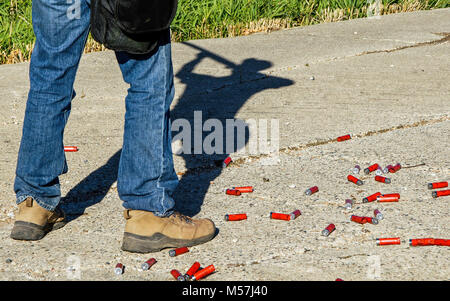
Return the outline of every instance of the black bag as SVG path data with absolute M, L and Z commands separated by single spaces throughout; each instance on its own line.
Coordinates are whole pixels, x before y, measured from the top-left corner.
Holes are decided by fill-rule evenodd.
M 91 32 L 93 39 L 102 44 L 107 48 L 117 51 L 124 51 L 134 54 L 145 54 L 151 52 L 155 47 L 161 34 L 168 29 L 176 13 L 178 0 L 91 0 Z

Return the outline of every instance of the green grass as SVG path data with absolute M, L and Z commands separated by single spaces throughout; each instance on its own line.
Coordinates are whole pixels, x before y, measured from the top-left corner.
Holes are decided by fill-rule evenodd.
M 173 40 L 178 41 L 197 39 L 225 37 L 249 34 L 253 32 L 275 30 L 283 28 L 366 17 L 369 4 L 372 0 L 179 0 L 179 5 L 176 17 L 172 24 Z M 31 22 L 31 0 L 1 0 L 0 7 L 0 64 L 26 61 L 29 59 L 34 41 L 34 37 Z M 450 0 L 382 0 L 381 14 L 449 7 Z M 86 52 L 102 50 L 102 46 L 89 39 L 86 48 Z

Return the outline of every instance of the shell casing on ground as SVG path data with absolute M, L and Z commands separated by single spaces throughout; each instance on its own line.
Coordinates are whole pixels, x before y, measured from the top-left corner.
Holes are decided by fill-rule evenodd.
M 156 259 L 155 258 L 151 258 L 149 259 L 141 265 L 141 269 L 144 270 L 148 270 L 156 263 Z
M 189 252 L 189 249 L 186 247 L 182 247 L 172 250 L 169 251 L 169 255 L 170 257 L 174 257 L 185 253 Z
M 226 189 L 226 191 L 225 191 L 227 195 L 232 195 L 239 196 L 241 195 L 241 191 L 234 189 Z
M 435 198 L 443 196 L 447 196 L 450 195 L 450 190 L 442 190 L 440 191 L 434 191 L 432 192 L 432 196 Z
M 382 220 L 384 217 L 382 213 L 377 209 L 374 210 L 374 215 L 377 220 Z
M 184 276 L 186 280 L 190 280 L 194 274 L 198 271 L 199 271 L 200 267 L 201 266 L 199 262 L 194 262 L 194 263 L 189 269 Z
M 364 184 L 363 181 L 357 178 L 352 175 L 348 175 L 347 178 L 347 180 L 353 183 L 358 185 L 359 186 Z
M 379 164 L 376 163 L 372 165 L 367 168 L 364 169 L 364 173 L 367 174 L 369 174 L 374 171 L 378 169 L 379 168 Z
M 399 237 L 395 237 L 397 238 L 377 238 L 376 240 L 376 244 L 380 246 L 383 245 L 400 245 L 401 243 L 401 241 Z
M 319 186 L 314 186 L 310 188 L 305 191 L 306 196 L 307 195 L 311 195 L 315 193 L 319 190 L 318 187 Z
M 345 135 L 344 135 L 337 138 L 337 141 L 340 142 L 345 141 L 351 139 L 351 135 L 349 134 Z
M 78 151 L 78 147 L 76 146 L 64 146 L 64 151 L 67 152 L 76 152 Z
M 401 165 L 402 164 L 398 163 L 397 164 L 393 166 L 394 173 L 401 169 Z
M 231 157 L 226 157 L 228 158 L 224 159 L 222 166 L 223 164 L 223 167 L 227 167 L 232 161 Z
M 353 200 L 351 199 L 346 199 L 345 203 L 344 208 L 349 209 L 351 209 L 353 205 Z
M 354 174 L 359 174 L 361 169 L 362 168 L 358 165 L 354 165 L 356 166 L 350 171 Z
M 199 280 L 211 274 L 215 271 L 215 269 L 214 265 L 210 265 L 202 269 L 197 272 L 192 276 L 192 280 Z
M 380 176 L 376 175 L 378 176 L 375 176 L 375 179 L 376 181 L 384 183 L 389 184 L 391 183 L 391 179 L 386 177 Z
M 252 186 L 246 186 L 242 187 L 234 187 L 231 189 L 238 190 L 242 193 L 250 193 L 254 191 L 252 190 L 254 190 Z
M 352 215 L 350 220 L 354 222 L 362 224 L 369 223 L 374 224 L 374 225 L 378 224 L 378 220 L 377 219 L 373 217 L 362 217 L 354 215 Z
M 235 221 L 246 220 L 247 218 L 247 214 L 243 213 L 245 214 L 226 214 L 225 217 L 225 221 Z
M 121 263 L 117 263 L 114 270 L 115 274 L 119 275 L 123 274 L 124 270 L 124 265 Z
M 380 197 L 381 193 L 379 192 L 377 192 L 367 197 L 363 198 L 363 203 L 372 202 L 376 200 L 379 195 Z
M 330 235 L 335 229 L 336 228 L 334 224 L 332 224 L 332 223 L 328 225 L 322 232 L 322 236 L 326 236 L 326 237 Z
M 170 271 L 170 273 L 175 279 L 175 280 L 179 281 L 183 281 L 187 280 L 185 278 L 178 270 L 174 269 Z
M 398 193 L 391 193 L 387 194 L 382 194 L 383 197 L 395 197 L 399 199 L 400 198 L 400 194 Z
M 399 200 L 400 199 L 394 196 L 388 197 L 390 196 L 385 196 L 379 195 L 381 196 L 378 196 L 376 200 L 379 202 L 398 202 Z
M 448 187 L 448 182 L 436 182 L 432 183 L 428 183 L 428 189 L 438 189 Z
M 289 221 L 291 218 L 292 217 L 288 214 L 278 213 L 274 212 L 270 212 L 270 217 L 271 219 L 284 220 Z
M 290 213 L 290 220 L 294 220 L 295 219 L 299 216 L 301 215 L 301 211 L 297 209 L 297 210 L 294 211 Z

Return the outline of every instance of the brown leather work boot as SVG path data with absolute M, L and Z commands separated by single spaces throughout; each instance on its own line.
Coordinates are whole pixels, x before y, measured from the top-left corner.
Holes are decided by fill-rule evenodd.
M 19 204 L 19 212 L 16 218 L 10 237 L 17 240 L 40 240 L 49 232 L 60 228 L 66 224 L 65 216 L 62 210 L 58 209 L 52 212 L 40 207 L 36 201 L 33 198 L 29 197 L 27 199 Z
M 192 246 L 204 243 L 210 240 L 214 237 L 216 230 L 214 223 L 208 219 L 192 219 L 177 212 L 167 217 L 156 217 L 152 212 L 137 210 L 124 210 L 124 216 L 127 221 L 125 227 L 122 250 L 130 252 L 143 253 L 157 252 L 165 248 L 175 247 Z

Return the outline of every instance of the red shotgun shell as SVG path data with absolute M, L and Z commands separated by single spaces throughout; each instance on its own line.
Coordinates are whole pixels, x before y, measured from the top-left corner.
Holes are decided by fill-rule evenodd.
M 374 210 L 374 215 L 377 220 L 382 220 L 384 217 L 382 213 L 377 209 Z
M 401 165 L 402 164 L 398 163 L 397 164 L 393 166 L 394 173 L 401 169 Z
M 350 134 L 346 134 L 348 135 L 341 136 L 337 138 L 337 141 L 340 142 L 345 141 L 351 139 L 351 135 Z
M 114 270 L 115 274 L 120 275 L 124 273 L 124 265 L 121 263 L 117 263 Z
M 336 278 L 335 282 L 336 281 L 344 281 L 344 280 L 340 278 Z
M 227 157 L 223 162 L 223 167 L 227 167 L 232 161 L 231 157 Z
M 445 246 L 450 246 L 450 239 L 434 239 L 434 245 Z
M 379 192 L 377 192 L 367 197 L 363 198 L 363 203 L 372 202 L 376 200 L 379 195 L 380 197 L 381 193 Z
M 301 215 L 301 211 L 297 209 L 298 210 L 296 210 L 291 213 L 290 214 L 290 219 L 293 220 L 297 218 L 297 217 Z
M 388 184 L 392 183 L 391 182 L 390 178 L 388 178 L 381 176 L 375 176 L 375 179 L 376 181 Z
M 428 185 L 428 189 L 436 189 L 448 187 L 448 182 L 436 182 L 434 183 L 429 183 Z
M 225 217 L 225 221 L 235 221 L 246 220 L 247 218 L 247 214 L 226 214 Z
M 151 258 L 145 262 L 141 265 L 142 270 L 147 270 L 151 268 L 149 267 L 151 267 L 157 262 L 155 258 Z
M 200 269 L 200 264 L 199 262 L 195 262 L 186 273 L 184 276 L 186 280 L 190 280 L 195 273 Z
M 334 224 L 330 224 L 322 231 L 322 235 L 327 237 L 328 236 L 332 233 L 335 229 L 336 228 Z
M 359 174 L 359 173 L 361 169 L 359 165 L 355 165 L 355 167 L 351 170 L 353 174 Z
M 381 196 L 386 197 L 394 197 L 399 199 L 400 198 L 400 194 L 398 193 L 391 193 L 389 194 L 384 194 Z
M 368 223 L 375 224 L 375 225 L 378 224 L 378 220 L 376 218 L 368 217 L 363 217 L 352 215 L 350 220 L 354 222 L 356 222 L 362 224 Z
M 231 195 L 240 196 L 241 195 L 241 191 L 234 189 L 226 189 L 226 193 L 227 195 Z
M 379 196 L 378 196 L 376 200 L 379 202 L 398 202 L 399 200 L 400 199 L 394 196 L 387 196 L 381 195 Z
M 395 173 L 395 170 L 393 165 L 388 165 L 387 167 L 386 165 L 386 170 L 387 168 L 390 173 Z
M 273 219 L 284 220 L 289 221 L 291 217 L 289 214 L 285 214 L 281 213 L 270 212 L 270 218 Z
M 317 186 L 314 186 L 310 188 L 305 191 L 305 194 L 308 195 L 312 195 L 312 194 L 317 192 L 319 190 Z
M 215 271 L 215 267 L 212 265 L 210 265 L 202 269 L 194 274 L 192 278 L 192 280 L 200 280 L 200 279 L 205 277 L 209 275 Z
M 178 281 L 185 281 L 185 277 L 182 275 L 181 274 L 178 270 L 174 269 L 172 270 L 170 271 L 172 272 L 170 272 L 174 278 Z
M 233 187 L 234 190 L 238 190 L 242 193 L 249 193 L 253 192 L 253 187 L 251 186 L 245 186 L 243 187 Z
M 442 190 L 440 191 L 434 191 L 432 192 L 432 196 L 435 198 L 443 196 L 447 196 L 450 195 L 450 190 Z
M 172 250 L 169 251 L 169 256 L 173 257 L 189 252 L 189 249 L 186 247 L 182 247 L 180 248 L 179 248 Z
M 76 146 L 64 146 L 64 151 L 67 152 L 76 152 L 78 151 L 78 147 Z
M 344 208 L 349 209 L 351 209 L 353 204 L 353 200 L 351 199 L 346 199 L 345 203 Z
M 353 182 L 353 183 L 358 185 L 359 186 L 364 184 L 363 181 L 362 181 L 359 179 L 351 175 L 348 175 L 347 177 L 348 181 Z
M 368 174 L 378 169 L 379 168 L 379 164 L 376 163 L 372 165 L 365 169 L 364 170 L 365 173 Z
M 377 238 L 376 240 L 376 244 L 380 246 L 383 245 L 400 245 L 401 243 L 400 238 L 398 237 L 396 238 Z
M 433 245 L 434 243 L 434 239 L 432 238 L 424 238 L 422 239 L 411 239 L 409 240 L 410 246 L 426 246 Z

